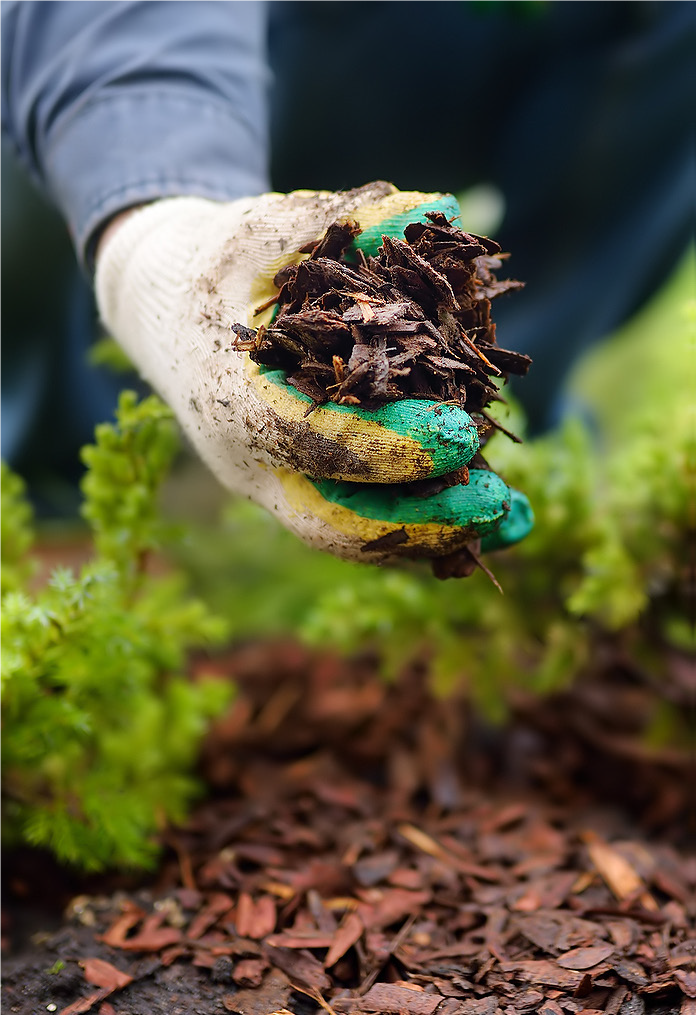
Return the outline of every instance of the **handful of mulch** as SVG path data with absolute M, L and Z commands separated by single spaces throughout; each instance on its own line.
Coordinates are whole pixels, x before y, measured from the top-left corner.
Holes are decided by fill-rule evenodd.
M 374 410 L 386 402 L 407 398 L 454 402 L 476 415 L 500 395 L 491 378 L 526 373 L 531 361 L 528 356 L 498 348 L 490 308 L 493 297 L 523 287 L 523 282 L 495 278 L 506 256 L 495 241 L 465 232 L 451 225 L 442 212 L 430 212 L 427 223 L 414 222 L 405 229 L 405 240 L 385 236 L 377 257 L 365 257 L 359 249 L 350 261 L 346 253 L 361 230 L 355 223 L 333 224 L 317 244 L 303 250 L 310 259 L 282 268 L 275 277 L 278 311 L 270 328 L 240 329 L 239 347 L 247 350 L 254 362 L 287 371 L 289 383 L 312 399 L 314 407 L 330 401 Z
M 452 225 L 441 211 L 426 213 L 427 223 L 413 222 L 404 229 L 404 240 L 384 235 L 377 257 L 367 256 L 352 244 L 362 229 L 354 222 L 332 224 L 320 241 L 302 249 L 310 258 L 282 268 L 273 279 L 279 294 L 256 311 L 278 304 L 272 325 L 257 330 L 236 326 L 238 349 L 246 351 L 257 364 L 286 371 L 289 383 L 312 400 L 307 413 L 329 401 L 373 411 L 386 403 L 402 399 L 420 399 L 457 404 L 474 417 L 482 447 L 495 427 L 518 440 L 484 411 L 491 402 L 501 399 L 496 381 L 506 381 L 509 374 L 524 375 L 532 362 L 528 356 L 497 347 L 490 300 L 503 293 L 524 287 L 522 282 L 495 277 L 507 256 L 494 240 L 466 232 Z M 481 565 L 474 543 L 455 553 L 436 560 L 432 566 L 439 577 L 465 576 Z M 408 485 L 426 497 L 448 486 L 469 482 L 466 467 L 448 476 Z M 478 468 L 488 467 L 480 453 L 471 464 Z

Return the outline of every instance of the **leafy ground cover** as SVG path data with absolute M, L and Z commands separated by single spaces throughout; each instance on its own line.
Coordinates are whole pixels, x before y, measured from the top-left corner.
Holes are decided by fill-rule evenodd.
M 30 514 L 18 477 L 3 469 L 3 543 L 2 548 L 3 840 L 50 848 L 62 861 L 91 869 L 152 863 L 157 856 L 156 834 L 167 821 L 181 820 L 199 788 L 190 772 L 210 718 L 224 709 L 232 688 L 217 681 L 190 682 L 185 672 L 191 650 L 225 638 L 225 622 L 186 592 L 184 576 L 168 568 L 154 573 L 148 562 L 161 543 L 164 524 L 157 506 L 157 493 L 179 442 L 168 409 L 153 397 L 138 404 L 134 396 L 123 393 L 116 424 L 101 424 L 95 444 L 83 449 L 89 468 L 84 481 L 84 512 L 94 538 L 84 544 L 89 558 L 78 568 L 56 565 L 45 582 L 32 586 L 33 557 L 27 553 L 33 537 Z

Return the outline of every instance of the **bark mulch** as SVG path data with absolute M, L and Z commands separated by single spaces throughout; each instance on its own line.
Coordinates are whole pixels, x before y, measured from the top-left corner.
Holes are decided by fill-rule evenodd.
M 232 711 L 210 737 L 202 764 L 213 791 L 184 828 L 169 831 L 163 865 L 151 881 L 114 891 L 114 882 L 86 883 L 57 930 L 34 935 L 23 947 L 16 930 L 18 910 L 47 893 L 47 866 L 31 868 L 10 858 L 6 882 L 9 954 L 4 971 L 4 1012 L 133 1015 L 237 1012 L 241 1015 L 395 1013 L 410 1015 L 587 1015 L 696 1014 L 695 860 L 687 851 L 688 760 L 677 751 L 646 749 L 636 734 L 654 703 L 650 692 L 619 673 L 538 703 L 519 696 L 506 729 L 496 730 L 479 721 L 464 702 L 433 702 L 418 666 L 397 687 L 380 684 L 369 659 L 346 663 L 287 645 L 250 645 L 216 664 L 243 688 Z M 60 874 L 52 874 L 58 898 Z
M 495 277 L 507 257 L 495 241 L 455 228 L 441 212 L 431 212 L 425 223 L 413 222 L 404 229 L 404 240 L 384 235 L 377 257 L 358 255 L 347 261 L 350 245 L 362 230 L 354 223 L 331 225 L 320 242 L 304 248 L 310 259 L 282 268 L 273 281 L 280 291 L 270 304 L 278 307 L 273 324 L 255 331 L 237 324 L 238 347 L 261 365 L 287 370 L 289 382 L 319 405 L 330 401 L 374 410 L 386 402 L 409 397 L 458 402 L 471 413 L 481 413 L 489 403 L 500 398 L 494 377 L 505 380 L 509 373 L 524 375 L 532 362 L 528 356 L 496 346 L 496 328 L 491 315 L 491 299 L 524 286 L 520 281 Z

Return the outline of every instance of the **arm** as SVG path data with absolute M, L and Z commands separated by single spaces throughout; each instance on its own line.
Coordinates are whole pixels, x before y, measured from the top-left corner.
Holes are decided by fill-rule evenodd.
M 80 258 L 91 265 L 95 241 L 104 223 L 124 208 L 168 196 L 194 195 L 222 201 L 267 191 L 267 99 L 268 75 L 265 52 L 266 4 L 251 2 L 226 3 L 201 0 L 174 2 L 40 2 L 25 0 L 3 4 L 2 61 L 3 127 L 25 165 L 66 218 Z

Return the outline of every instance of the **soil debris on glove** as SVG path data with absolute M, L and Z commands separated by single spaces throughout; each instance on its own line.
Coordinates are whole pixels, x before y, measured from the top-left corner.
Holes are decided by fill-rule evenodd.
M 523 282 L 495 278 L 506 257 L 496 241 L 466 232 L 450 224 L 443 212 L 428 212 L 428 223 L 414 222 L 406 227 L 403 240 L 385 235 L 377 257 L 366 257 L 352 246 L 361 229 L 353 222 L 331 225 L 321 240 L 302 252 L 311 254 L 307 260 L 283 268 L 276 276 L 278 310 L 270 327 L 240 334 L 238 344 L 258 364 L 287 371 L 289 383 L 312 400 L 314 406 L 330 402 L 373 410 L 388 402 L 406 398 L 453 402 L 475 415 L 500 397 L 495 379 L 505 380 L 509 374 L 525 375 L 532 360 L 527 356 L 497 347 L 490 301 L 502 293 L 522 288 Z

